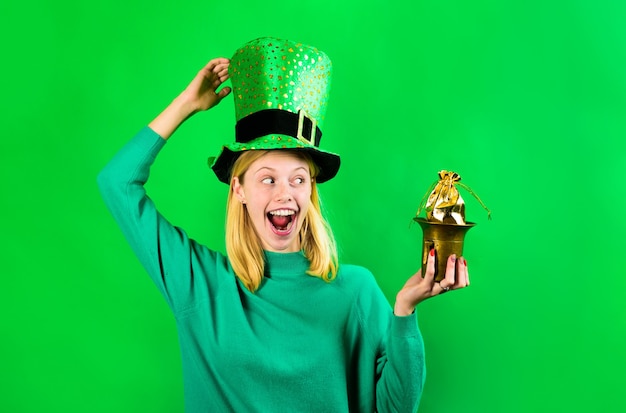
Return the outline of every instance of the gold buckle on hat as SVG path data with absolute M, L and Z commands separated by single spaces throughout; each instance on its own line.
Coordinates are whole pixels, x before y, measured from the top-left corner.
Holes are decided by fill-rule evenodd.
M 302 141 L 311 145 L 314 145 L 317 127 L 316 129 L 316 121 L 308 115 L 305 111 L 301 109 L 298 113 L 298 126 L 296 138 Z M 308 138 L 304 137 L 302 133 L 303 133 L 304 119 L 306 118 L 312 123 L 310 137 Z

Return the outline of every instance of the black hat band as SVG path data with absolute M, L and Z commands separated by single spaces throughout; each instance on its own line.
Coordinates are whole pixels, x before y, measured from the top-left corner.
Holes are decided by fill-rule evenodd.
M 266 109 L 251 114 L 239 120 L 235 127 L 236 142 L 241 143 L 246 143 L 260 137 L 275 134 L 291 136 L 319 148 L 322 132 L 315 122 L 305 111 L 301 110 L 296 114 L 285 110 L 277 109 Z

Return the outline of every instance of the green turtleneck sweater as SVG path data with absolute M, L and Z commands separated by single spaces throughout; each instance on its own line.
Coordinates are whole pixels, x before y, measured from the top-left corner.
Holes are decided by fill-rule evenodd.
M 190 239 L 183 230 L 170 224 L 157 210 L 144 189 L 152 162 L 166 142 L 147 126 L 117 154 L 98 176 L 99 187 L 106 203 L 141 262 L 167 301 L 175 317 L 182 356 L 186 412 L 286 412 L 415 412 L 421 395 L 425 376 L 423 340 L 415 316 L 396 317 L 371 273 L 362 267 L 341 264 L 336 280 L 329 283 L 306 274 L 310 263 L 302 253 L 266 253 L 267 275 L 256 293 L 249 292 L 235 276 L 227 257 Z

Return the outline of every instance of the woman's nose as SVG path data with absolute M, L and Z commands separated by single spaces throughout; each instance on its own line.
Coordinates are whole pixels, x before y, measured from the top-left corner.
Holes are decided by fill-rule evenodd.
M 292 199 L 291 188 L 289 184 L 284 182 L 279 182 L 281 183 L 277 183 L 275 196 L 277 201 L 284 202 L 291 201 Z

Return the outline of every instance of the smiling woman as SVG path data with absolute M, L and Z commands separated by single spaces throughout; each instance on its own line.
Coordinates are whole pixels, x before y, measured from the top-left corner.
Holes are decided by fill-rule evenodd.
M 363 267 L 339 263 L 333 234 L 321 212 L 317 184 L 333 178 L 339 169 L 339 156 L 320 149 L 321 125 L 328 95 L 331 63 L 326 55 L 314 48 L 285 40 L 265 38 L 250 42 L 237 51 L 231 60 L 223 58 L 211 60 L 198 74 L 187 88 L 158 116 L 116 155 L 99 175 L 99 185 L 105 201 L 136 254 L 175 314 L 180 341 L 184 378 L 186 411 L 281 412 L 414 412 L 421 397 L 425 376 L 423 340 L 417 322 L 416 305 L 429 297 L 469 284 L 465 260 L 449 257 L 445 280 L 434 282 L 434 255 L 430 254 L 426 274 L 414 274 L 397 294 L 393 311 L 371 273 Z M 189 238 L 184 231 L 170 224 L 158 211 L 144 189 L 152 163 L 173 132 L 194 113 L 211 108 L 232 92 L 228 86 L 217 90 L 228 77 L 232 80 L 237 120 L 235 143 L 225 145 L 211 166 L 219 180 L 230 185 L 226 234 L 227 257 Z
M 227 251 L 236 274 L 251 291 L 257 290 L 263 277 L 265 267 L 263 250 L 277 252 L 293 252 L 304 250 L 307 257 L 313 257 L 308 273 L 331 281 L 337 274 L 337 255 L 334 238 L 326 221 L 321 214 L 318 191 L 315 178 L 320 170 L 307 153 L 300 151 L 261 151 L 257 150 L 244 152 L 233 165 L 232 172 L 231 189 L 228 200 L 226 228 L 227 233 L 226 242 Z
M 264 249 L 275 252 L 294 252 L 300 250 L 300 231 L 304 220 L 307 216 L 314 177 L 311 176 L 309 165 L 295 154 L 284 151 L 266 152 L 252 163 L 248 169 L 239 174 L 235 164 L 231 188 L 231 196 L 236 196 L 246 208 L 258 236 Z

